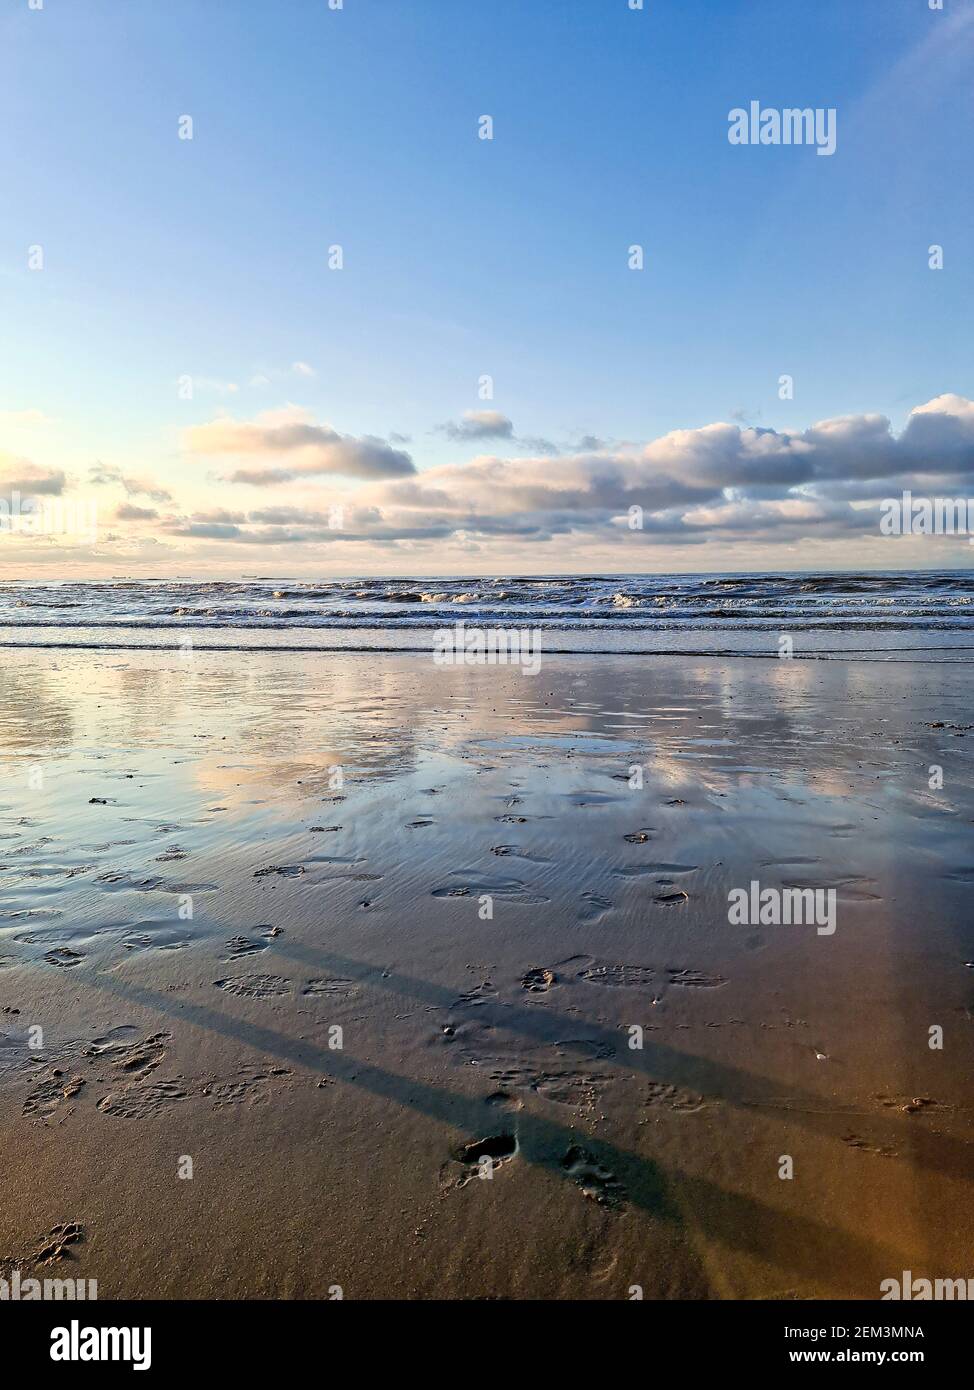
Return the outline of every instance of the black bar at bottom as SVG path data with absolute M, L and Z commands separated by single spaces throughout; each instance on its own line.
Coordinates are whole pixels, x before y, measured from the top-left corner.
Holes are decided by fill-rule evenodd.
M 579 1370 L 578 1357 L 596 1357 L 608 1377 L 627 1374 L 615 1357 L 629 1350 L 653 1380 L 661 1372 L 780 1370 L 806 1365 L 849 1365 L 948 1369 L 969 1349 L 971 1325 L 966 1303 L 947 1302 L 539 1303 L 473 1302 L 75 1302 L 0 1303 L 0 1329 L 7 1354 L 16 1356 L 21 1378 L 35 1370 L 66 1380 L 83 1373 L 136 1376 L 208 1371 L 279 1374 L 307 1369 L 327 1378 L 330 1369 L 354 1375 L 357 1360 L 372 1379 L 386 1361 L 396 1374 L 406 1369 L 439 1377 L 457 1371 L 457 1352 L 467 1346 L 468 1372 L 484 1365 L 519 1365 L 524 1376 L 535 1366 L 549 1379 L 553 1369 Z

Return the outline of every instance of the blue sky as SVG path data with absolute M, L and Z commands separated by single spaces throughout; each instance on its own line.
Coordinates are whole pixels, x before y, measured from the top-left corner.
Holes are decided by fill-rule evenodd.
M 461 470 L 476 459 L 535 460 L 537 473 L 605 475 L 665 435 L 725 422 L 795 435 L 836 416 L 887 416 L 893 448 L 914 406 L 970 392 L 974 135 L 969 99 L 974 32 L 969 0 L 815 0 L 649 0 L 634 13 L 626 0 L 346 0 L 337 12 L 324 0 L 43 0 L 4 0 L 0 9 L 0 469 L 8 479 L 63 471 L 66 495 L 98 482 L 101 546 L 65 545 L 68 568 L 250 569 L 255 545 L 304 570 L 565 569 L 574 554 L 622 569 L 778 566 L 841 562 L 860 547 L 842 518 L 772 528 L 695 524 L 691 544 L 667 528 L 664 554 L 645 533 L 615 541 L 603 494 L 572 528 L 563 504 L 507 506 L 503 516 L 532 515 L 538 526 L 518 540 Z M 728 112 L 757 99 L 765 107 L 835 107 L 839 141 L 831 158 L 807 148 L 728 144 Z M 361 471 L 339 472 L 346 443 L 378 438 L 439 480 L 425 497 Z M 220 419 L 255 423 L 242 462 L 258 457 L 281 482 L 235 483 L 226 440 L 213 455 L 197 446 Z M 338 499 L 354 518 L 338 535 L 253 530 L 252 512 L 280 506 L 309 517 Z M 282 421 L 328 429 L 340 438 L 321 468 L 276 430 Z M 493 435 L 442 427 L 488 408 L 511 423 Z M 41 559 L 17 551 L 17 568 L 52 565 L 50 545 Z M 27 270 L 27 247 L 43 246 L 43 271 Z M 929 270 L 927 247 L 944 246 L 944 270 Z M 644 246 L 645 270 L 628 269 L 627 249 Z M 493 116 L 494 140 L 477 139 L 480 115 Z M 780 375 L 794 376 L 794 399 L 779 400 Z M 328 247 L 342 245 L 344 268 L 328 270 Z M 482 374 L 494 378 L 493 400 L 477 397 Z M 193 140 L 178 139 L 178 119 L 193 117 Z M 156 515 L 116 518 L 116 503 Z M 193 399 L 179 399 L 177 381 L 193 378 Z M 301 457 L 299 477 L 280 472 Z

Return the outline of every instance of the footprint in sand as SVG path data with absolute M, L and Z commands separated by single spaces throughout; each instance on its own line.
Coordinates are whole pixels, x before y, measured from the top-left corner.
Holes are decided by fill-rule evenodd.
M 643 878 L 655 875 L 683 874 L 696 871 L 699 866 L 691 864 L 660 862 L 648 862 L 643 864 L 620 866 L 612 870 L 613 876 L 624 878 Z M 670 881 L 657 878 L 657 881 L 661 883 Z
M 483 1101 L 486 1105 L 503 1110 L 520 1110 L 524 1104 L 519 1099 L 501 1088 L 487 1095 Z
M 656 971 L 648 966 L 621 964 L 594 964 L 578 973 L 579 978 L 591 984 L 605 985 L 618 988 L 638 988 L 649 985 L 655 980 Z
M 454 1008 L 466 1006 L 476 1007 L 485 1004 L 491 998 L 497 996 L 497 991 L 490 980 L 485 980 L 461 994 L 453 1004 Z
M 253 940 L 239 934 L 229 939 L 226 944 L 228 955 L 227 959 L 234 959 L 261 952 L 268 949 L 266 942 Z
M 562 1168 L 580 1187 L 584 1195 L 602 1206 L 617 1210 L 624 1208 L 627 1195 L 623 1186 L 612 1172 L 599 1163 L 589 1152 L 578 1146 L 571 1146 L 562 1160 Z
M 78 1094 L 86 1084 L 85 1078 L 78 1076 L 69 1076 L 59 1068 L 47 1068 L 42 1078 L 24 1100 L 22 1111 L 22 1115 L 46 1118 L 55 1112 L 63 1100 L 69 1099 Z
M 140 934 L 136 933 L 126 938 L 122 943 L 124 949 L 128 950 L 147 949 L 153 945 L 152 937 L 145 933 Z
M 896 1157 L 897 1153 L 894 1148 L 884 1145 L 875 1144 L 852 1133 L 842 1135 L 842 1142 L 863 1152 L 885 1157 Z
M 126 1048 L 132 1045 L 132 1040 L 139 1030 L 133 1025 L 118 1025 L 106 1033 L 95 1038 L 83 1050 L 86 1056 L 98 1056 L 104 1053 Z
M 251 1106 L 263 1105 L 269 1100 L 271 1086 L 291 1076 L 290 1070 L 281 1066 L 264 1070 L 241 1067 L 232 1080 L 209 1083 L 203 1087 L 202 1094 L 212 1100 L 216 1109 L 225 1109 L 244 1105 Z
M 495 1171 L 515 1157 L 518 1151 L 518 1142 L 515 1134 L 504 1133 L 475 1140 L 460 1146 L 453 1153 L 453 1159 L 462 1165 L 464 1170 L 451 1185 L 460 1188 L 477 1179 L 487 1180 L 493 1177 Z
M 529 969 L 522 978 L 521 983 L 523 989 L 530 993 L 546 993 L 556 982 L 556 976 L 552 970 L 541 967 Z
M 726 983 L 726 978 L 718 975 L 710 975 L 698 970 L 682 969 L 671 969 L 669 975 L 669 984 L 683 987 L 698 988 L 717 988 Z
M 53 1263 L 61 1259 L 70 1258 L 70 1247 L 83 1242 L 85 1238 L 84 1227 L 78 1222 L 65 1222 L 54 1226 L 48 1235 L 43 1240 L 33 1257 L 32 1262 L 41 1265 Z
M 680 1113 L 692 1113 L 704 1108 L 706 1102 L 703 1097 L 683 1089 L 673 1084 L 661 1082 L 649 1082 L 645 1103 L 648 1108 L 665 1108 Z
M 69 968 L 79 965 L 84 958 L 83 954 L 74 951 L 69 948 L 63 947 L 54 949 L 44 954 L 43 959 L 52 965 L 63 968 Z
M 309 980 L 301 992 L 306 996 L 347 997 L 357 994 L 359 990 L 354 981 L 340 977 L 324 977 Z
M 464 1064 L 482 1068 L 496 1088 L 494 1094 L 509 1096 L 513 1092 L 530 1091 L 550 1102 L 591 1111 L 599 1101 L 602 1089 L 613 1082 L 614 1076 L 586 1064 L 614 1055 L 615 1049 L 608 1045 L 584 1039 L 566 1040 L 547 1047 L 526 1050 L 515 1041 L 508 1046 L 487 1031 L 483 1039 L 485 1050 L 464 1046 L 459 1056 Z
M 551 861 L 542 856 L 514 845 L 505 844 L 491 847 L 491 853 L 499 857 L 513 857 L 537 864 L 547 864 Z
M 200 893 L 217 891 L 217 885 L 205 883 L 178 883 L 155 876 L 135 881 L 128 873 L 119 871 L 107 871 L 97 877 L 96 882 L 112 888 L 126 889 L 139 892 L 161 892 L 177 895 L 191 895 Z
M 228 978 L 214 982 L 214 986 L 239 997 L 262 999 L 285 996 L 292 992 L 291 982 L 282 977 L 271 975 L 258 975 L 254 974 Z
M 169 1081 L 141 1081 L 119 1089 L 101 1098 L 96 1104 L 99 1112 L 117 1117 L 141 1119 L 149 1118 L 187 1099 L 187 1093 L 177 1080 Z
M 891 1097 L 887 1095 L 879 1094 L 874 1098 L 886 1109 L 895 1109 L 907 1114 L 918 1114 L 938 1107 L 940 1103 L 934 1099 L 926 1096 L 904 1097 Z
M 445 885 L 432 890 L 432 897 L 437 898 L 467 897 L 474 895 L 488 895 L 509 902 L 533 905 L 546 903 L 551 900 L 545 895 L 536 891 L 518 879 L 495 879 L 487 877 L 470 877 L 452 885 Z
M 578 917 L 581 922 L 588 924 L 596 924 L 614 905 L 610 899 L 592 891 L 586 891 L 581 894 L 582 905 L 579 909 Z
M 113 1061 L 113 1068 L 137 1080 L 143 1080 L 155 1070 L 165 1058 L 167 1050 L 166 1046 L 172 1035 L 164 1031 L 147 1037 L 144 1041 L 120 1045 L 115 1050 L 119 1054 Z

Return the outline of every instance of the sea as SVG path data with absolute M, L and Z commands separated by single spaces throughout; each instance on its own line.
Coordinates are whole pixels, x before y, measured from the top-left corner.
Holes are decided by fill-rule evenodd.
M 789 645 L 795 658 L 974 661 L 974 570 L 917 572 L 443 577 L 310 579 L 273 575 L 222 579 L 117 577 L 107 580 L 0 581 L 0 647 L 193 648 L 319 650 L 428 650 L 445 629 L 530 629 L 541 652 L 777 656 Z

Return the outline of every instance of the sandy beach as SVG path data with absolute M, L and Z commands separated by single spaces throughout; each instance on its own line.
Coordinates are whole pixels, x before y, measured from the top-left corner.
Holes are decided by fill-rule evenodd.
M 99 1298 L 596 1299 L 880 1298 L 880 1282 L 907 1269 L 931 1278 L 969 1273 L 974 1018 L 970 892 L 974 874 L 969 668 L 963 664 L 696 657 L 548 656 L 538 677 L 504 667 L 442 668 L 420 653 L 34 651 L 4 653 L 0 744 L 0 1133 L 6 1168 L 0 1216 L 0 1268 L 97 1279 Z M 836 890 L 835 930 L 728 922 L 728 892 L 751 883 Z

